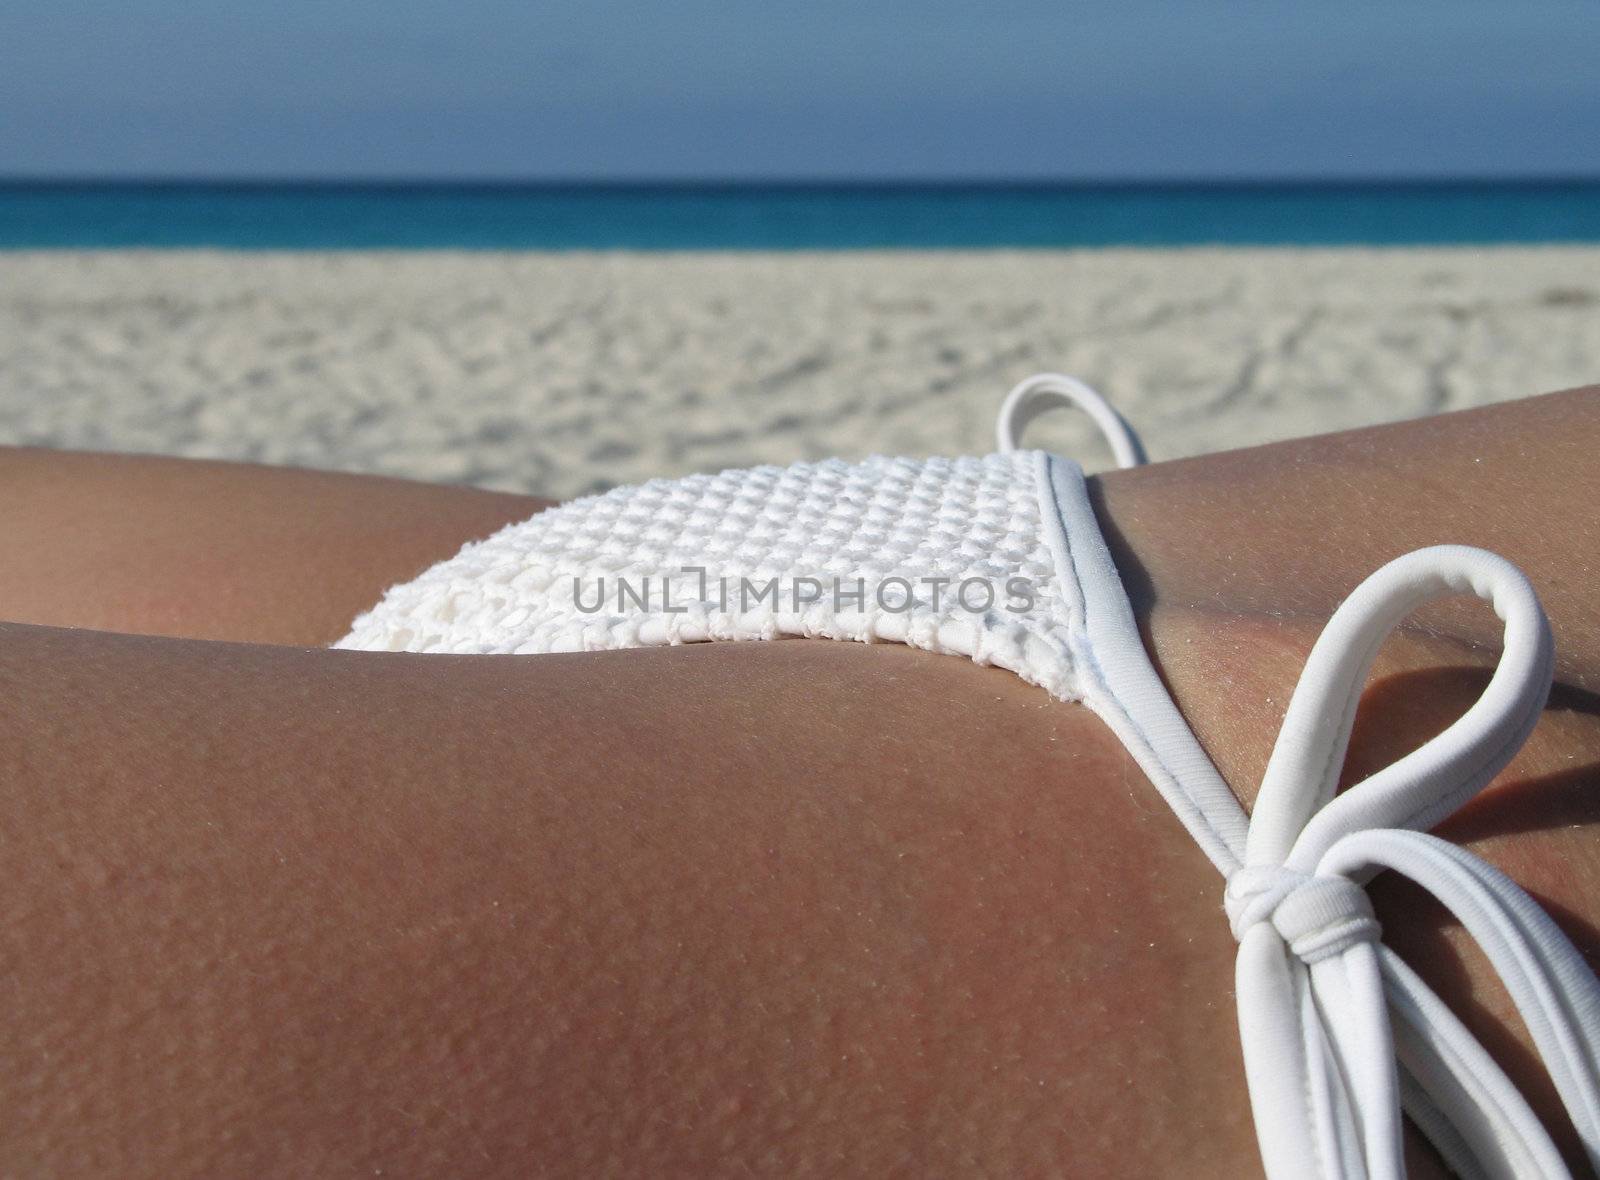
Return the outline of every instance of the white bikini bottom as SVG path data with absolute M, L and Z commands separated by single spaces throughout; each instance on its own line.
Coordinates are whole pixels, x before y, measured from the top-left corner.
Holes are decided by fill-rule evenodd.
M 1332 617 L 1308 658 L 1249 818 L 1207 757 L 1151 665 L 1076 463 L 1016 445 L 1027 420 L 1054 403 L 1073 403 L 1092 414 L 1124 467 L 1143 461 L 1137 439 L 1108 403 L 1074 379 L 1046 374 L 1016 387 L 1000 411 L 999 452 L 982 458 L 839 460 L 652 481 L 564 504 L 508 527 L 390 590 L 336 648 L 466 654 L 525 654 L 787 636 L 900 642 L 1007 668 L 1059 698 L 1084 703 L 1110 726 L 1227 881 L 1223 907 L 1238 942 L 1237 1002 L 1248 1084 L 1264 1165 L 1273 1180 L 1403 1177 L 1401 1105 L 1462 1177 L 1567 1177 L 1562 1159 L 1524 1099 L 1457 1018 L 1383 941 L 1363 885 L 1384 869 L 1404 874 L 1436 895 L 1479 941 L 1517 1005 L 1596 1168 L 1600 1171 L 1600 982 L 1538 904 L 1502 872 L 1426 831 L 1485 787 L 1524 743 L 1542 710 L 1552 677 L 1552 642 L 1545 616 L 1526 577 L 1498 555 L 1463 547 L 1426 548 L 1385 565 L 1357 588 Z M 1469 593 L 1488 600 L 1505 624 L 1503 655 L 1482 697 L 1456 722 L 1422 748 L 1335 795 L 1361 689 L 1384 636 L 1426 599 Z

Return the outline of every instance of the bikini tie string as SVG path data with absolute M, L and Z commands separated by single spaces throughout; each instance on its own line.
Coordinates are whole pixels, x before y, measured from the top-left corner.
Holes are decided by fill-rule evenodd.
M 1464 849 L 1424 832 L 1482 790 L 1522 747 L 1542 711 L 1552 679 L 1553 651 L 1548 622 L 1528 581 L 1510 562 L 1481 550 L 1447 545 L 1411 553 L 1377 570 L 1340 606 L 1315 644 L 1289 705 L 1250 820 L 1242 864 L 1230 874 L 1224 903 L 1239 945 L 1236 974 L 1238 1013 L 1248 1084 L 1264 1164 L 1272 1180 L 1403 1178 L 1401 1103 L 1457 1173 L 1465 1177 L 1568 1177 L 1564 1162 L 1522 1095 L 1451 1011 L 1381 939 L 1363 884 L 1380 871 L 1395 871 L 1429 890 L 1478 942 L 1516 1004 L 1592 1163 L 1600 1171 L 1600 981 L 1538 904 L 1508 877 Z M 1370 777 L 1336 794 L 1359 697 L 1383 638 L 1423 601 L 1467 592 L 1488 600 L 1505 624 L 1503 653 L 1480 699 L 1443 733 Z
M 1242 939 L 1247 929 L 1259 922 L 1270 923 L 1293 955 L 1307 965 L 1346 951 L 1359 942 L 1376 942 L 1382 933 L 1364 888 L 1341 876 L 1318 877 L 1280 867 L 1260 866 L 1240 869 L 1229 879 L 1224 902 L 1235 939 Z
M 1019 450 L 1021 437 L 1028 424 L 1041 414 L 1058 407 L 1076 407 L 1088 415 L 1108 444 L 1118 468 L 1141 466 L 1146 460 L 1145 450 L 1135 431 L 1106 398 L 1086 383 L 1074 377 L 1057 373 L 1040 373 L 1024 379 L 1009 391 L 998 414 L 996 428 L 997 448 L 1001 454 Z

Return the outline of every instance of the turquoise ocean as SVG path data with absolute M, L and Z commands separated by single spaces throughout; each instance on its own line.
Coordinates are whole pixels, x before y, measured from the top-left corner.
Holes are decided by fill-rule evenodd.
M 0 182 L 0 249 L 159 248 L 207 247 L 306 250 L 351 249 L 737 250 L 1030 248 L 1223 245 L 1397 245 L 1600 242 L 1600 181 L 1516 183 L 994 186 L 285 184 Z

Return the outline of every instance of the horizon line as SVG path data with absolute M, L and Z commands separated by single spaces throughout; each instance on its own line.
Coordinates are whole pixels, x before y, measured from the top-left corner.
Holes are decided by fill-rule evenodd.
M 689 192 L 879 192 L 907 190 L 959 193 L 1020 192 L 1210 190 L 1257 191 L 1403 189 L 1407 190 L 1573 188 L 1600 187 L 1599 174 L 1409 176 L 1121 178 L 1004 178 L 982 179 L 914 178 L 660 178 L 370 177 L 305 176 L 295 177 L 193 176 L 0 175 L 0 190 L 97 189 L 277 191 L 445 191 L 494 193 L 582 191 Z

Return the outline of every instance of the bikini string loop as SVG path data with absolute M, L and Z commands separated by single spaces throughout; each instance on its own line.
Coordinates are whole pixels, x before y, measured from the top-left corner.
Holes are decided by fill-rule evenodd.
M 1248 1083 L 1263 1161 L 1272 1180 L 1403 1178 L 1401 1102 L 1456 1171 L 1470 1177 L 1568 1177 L 1560 1155 L 1521 1094 L 1456 1017 L 1382 939 L 1363 886 L 1376 872 L 1395 870 L 1432 892 L 1477 940 L 1512 996 L 1593 1164 L 1600 1170 L 1600 982 L 1564 934 L 1516 883 L 1468 851 L 1424 832 L 1482 790 L 1524 744 L 1542 711 L 1553 676 L 1553 648 L 1547 620 L 1527 579 L 1506 560 L 1482 550 L 1449 545 L 1414 552 L 1379 569 L 1343 603 L 1314 645 L 1287 711 L 1250 821 L 1244 864 L 1229 880 L 1224 902 L 1239 945 L 1236 974 L 1238 1011 Z M 1481 698 L 1443 733 L 1367 779 L 1336 795 L 1359 698 L 1383 638 L 1423 601 L 1468 593 L 1488 600 L 1504 622 L 1504 652 Z
M 1131 426 L 1101 394 L 1077 378 L 1057 373 L 1041 373 L 1025 379 L 1009 392 L 999 412 L 996 431 L 998 452 L 1010 453 L 1020 449 L 1020 440 L 1028 424 L 1041 414 L 1061 406 L 1076 407 L 1088 414 L 1106 440 L 1119 468 L 1141 466 L 1146 462 L 1145 449 Z

